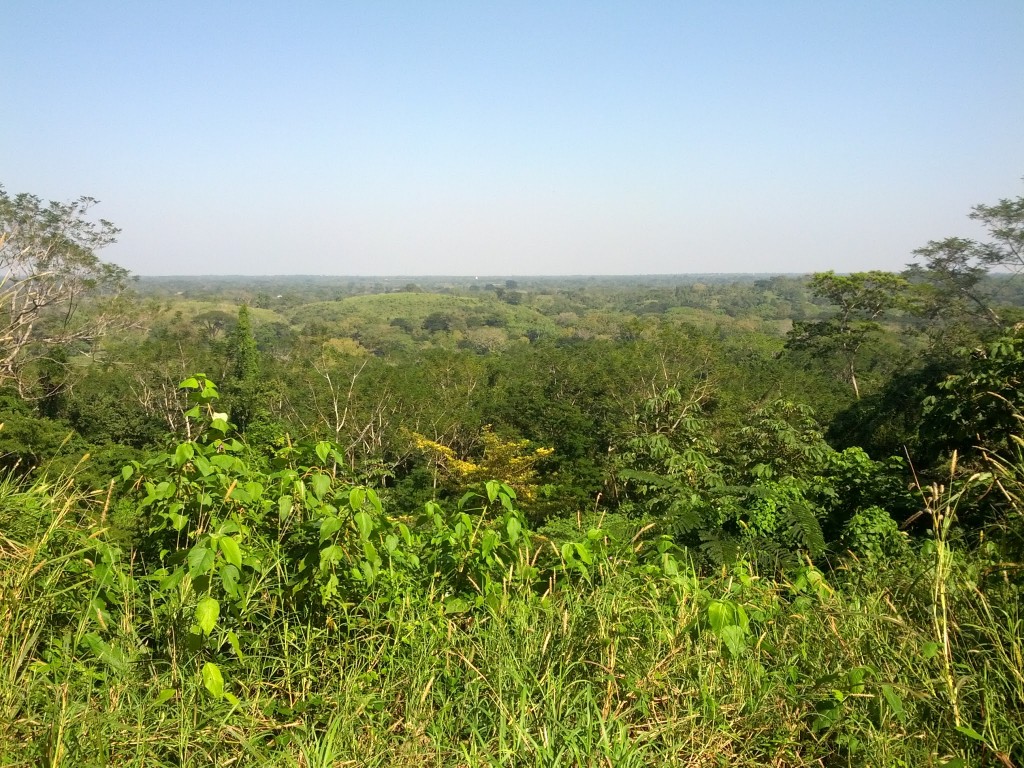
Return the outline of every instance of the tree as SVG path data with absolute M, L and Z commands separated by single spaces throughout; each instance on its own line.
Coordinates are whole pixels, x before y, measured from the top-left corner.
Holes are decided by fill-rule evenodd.
M 1024 196 L 1013 199 L 1002 199 L 994 205 L 979 204 L 972 209 L 969 218 L 982 223 L 988 231 L 990 239 L 985 242 L 959 237 L 949 237 L 942 240 L 934 240 L 912 253 L 923 261 L 910 264 L 907 275 L 931 286 L 934 292 L 933 301 L 925 303 L 925 311 L 934 317 L 954 315 L 959 317 L 973 316 L 993 328 L 1002 328 L 1003 322 L 991 304 L 991 299 L 978 285 L 989 270 L 1007 271 L 1018 274 L 1024 270 Z
M 194 316 L 193 322 L 202 329 L 208 341 L 212 342 L 222 337 L 236 320 L 228 311 L 216 309 L 200 313 Z
M 253 334 L 247 306 L 243 304 L 239 309 L 237 323 L 228 341 L 229 371 L 225 389 L 233 421 L 240 432 L 244 432 L 256 421 L 267 416 L 265 402 L 268 392 L 261 376 L 260 354 Z
M 236 324 L 229 341 L 229 350 L 231 367 L 230 378 L 235 381 L 251 381 L 259 378 L 260 372 L 260 356 L 254 336 L 247 306 L 243 304 L 239 308 Z
M 101 261 L 95 252 L 115 242 L 119 229 L 107 220 L 91 221 L 86 215 L 97 201 L 89 196 L 67 203 L 52 201 L 44 205 L 39 197 L 24 193 L 11 197 L 0 185 L 0 314 L 0 382 L 15 382 L 23 392 L 26 384 L 23 375 L 28 362 L 48 355 L 52 349 L 76 344 L 91 344 L 125 316 L 114 301 L 91 307 L 88 313 L 81 312 L 83 302 L 90 296 L 118 297 L 126 286 L 128 272 L 119 266 Z
M 971 318 L 997 328 L 1001 326 L 1001 319 L 979 286 L 988 270 L 980 256 L 980 244 L 972 240 L 958 237 L 952 237 L 939 241 L 932 241 L 912 253 L 925 261 L 909 265 L 905 274 L 919 286 L 918 295 L 921 299 L 916 312 L 933 324 L 939 324 L 941 320 L 952 318 L 958 322 Z
M 446 332 L 452 330 L 452 317 L 446 313 L 437 311 L 428 315 L 422 322 L 422 328 L 427 331 L 432 333 L 439 332 Z
M 856 399 L 860 399 L 860 390 L 857 378 L 858 353 L 880 330 L 878 320 L 888 311 L 902 305 L 908 285 L 906 279 L 896 274 L 882 271 L 873 271 L 841 275 L 829 271 L 813 275 L 809 285 L 815 296 L 826 299 L 836 307 L 835 316 L 824 320 L 796 322 L 789 334 L 786 345 L 788 349 L 807 350 L 821 356 L 837 356 L 841 362 L 843 377 L 852 385 Z
M 983 264 L 996 268 L 1000 267 L 1016 272 L 1024 270 L 1024 197 L 1019 197 L 1014 200 L 1002 199 L 995 205 L 980 204 L 974 207 L 969 217 L 974 220 L 982 222 L 988 230 L 992 241 L 979 244 L 979 257 Z
M 480 435 L 483 446 L 483 456 L 476 461 L 460 459 L 452 448 L 415 432 L 409 433 L 414 446 L 428 457 L 429 461 L 442 475 L 447 484 L 454 490 L 461 490 L 470 484 L 497 480 L 512 487 L 521 501 L 531 502 L 536 499 L 538 491 L 536 463 L 553 454 L 553 449 L 542 447 L 533 448 L 530 441 L 525 439 L 505 440 L 496 435 L 490 425 L 484 425 Z
M 926 438 L 936 442 L 949 453 L 956 449 L 962 456 L 975 454 L 979 449 L 1007 453 L 1019 450 L 1018 437 L 1021 427 L 1021 413 L 1024 406 L 1024 338 L 1019 330 L 1015 330 L 974 350 L 962 350 L 960 368 L 937 385 L 938 392 L 926 398 L 924 404 L 924 421 L 920 428 Z

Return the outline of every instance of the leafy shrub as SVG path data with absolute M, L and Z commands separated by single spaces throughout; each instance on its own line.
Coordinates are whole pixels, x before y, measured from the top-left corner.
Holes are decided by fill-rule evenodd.
M 872 560 L 898 557 L 907 553 L 908 545 L 907 535 L 900 531 L 898 524 L 887 511 L 877 506 L 871 506 L 854 513 L 844 526 L 841 541 L 850 550 L 858 556 Z

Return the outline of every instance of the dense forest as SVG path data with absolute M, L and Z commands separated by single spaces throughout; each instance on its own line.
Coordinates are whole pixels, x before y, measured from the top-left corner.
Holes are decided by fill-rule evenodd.
M 0 762 L 6 765 L 118 766 L 507 766 L 1024 766 L 1024 452 L 1024 196 L 976 206 L 970 214 L 988 236 L 934 240 L 909 255 L 905 272 L 614 277 L 134 277 L 101 257 L 119 231 L 92 214 L 93 199 L 56 204 L 0 189 L 0 326 Z

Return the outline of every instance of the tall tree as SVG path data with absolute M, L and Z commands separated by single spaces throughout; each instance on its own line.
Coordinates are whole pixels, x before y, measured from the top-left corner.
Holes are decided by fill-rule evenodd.
M 88 219 L 88 211 L 98 201 L 87 196 L 66 204 L 52 201 L 45 205 L 38 196 L 22 193 L 11 197 L 0 185 L 0 295 L 0 383 L 15 381 L 23 392 L 26 387 L 24 372 L 30 361 L 52 355 L 54 348 L 66 348 L 75 344 L 90 344 L 125 318 L 115 302 L 92 306 L 88 312 L 81 312 L 83 303 L 88 297 L 102 295 L 109 299 L 118 296 L 126 286 L 128 272 L 119 266 L 101 261 L 95 252 L 114 242 L 119 231 L 110 221 Z
M 962 319 L 973 318 L 992 328 L 1002 328 L 1003 322 L 993 305 L 992 297 L 982 288 L 982 280 L 989 270 L 1020 274 L 1024 269 L 1024 197 L 1002 199 L 994 205 L 978 204 L 968 217 L 983 224 L 990 238 L 983 242 L 968 238 L 954 237 L 931 241 L 913 252 L 920 260 L 909 265 L 907 275 L 932 288 L 932 300 L 924 302 L 923 309 L 935 319 L 952 316 Z
M 231 368 L 230 374 L 232 381 L 244 381 L 258 379 L 260 374 L 260 364 L 259 353 L 255 339 L 247 306 L 243 304 L 239 308 L 236 325 L 230 337 L 229 350 Z
M 907 280 L 897 274 L 881 271 L 872 271 L 841 275 L 829 271 L 813 275 L 809 285 L 814 295 L 827 300 L 836 307 L 835 314 L 828 319 L 796 322 L 789 334 L 786 345 L 788 349 L 809 351 L 819 356 L 837 359 L 841 365 L 841 375 L 851 384 L 856 398 L 861 398 L 857 374 L 859 357 L 862 349 L 877 337 L 881 329 L 879 321 L 885 313 L 902 305 L 906 298 Z
M 267 393 L 261 374 L 260 355 L 254 336 L 247 306 L 243 304 L 239 309 L 237 323 L 228 341 L 229 373 L 225 391 L 230 408 L 232 420 L 240 431 L 245 431 L 260 415 L 266 415 L 266 405 L 264 401 Z

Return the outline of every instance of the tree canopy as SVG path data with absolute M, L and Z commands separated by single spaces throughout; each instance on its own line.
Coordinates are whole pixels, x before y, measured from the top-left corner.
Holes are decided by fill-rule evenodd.
M 120 315 L 111 305 L 92 307 L 88 313 L 81 312 L 83 301 L 99 295 L 109 298 L 119 295 L 126 285 L 129 273 L 124 268 L 100 260 L 96 252 L 115 241 L 119 230 L 110 221 L 88 219 L 88 212 L 98 201 L 87 196 L 68 203 L 52 201 L 46 204 L 37 196 L 24 193 L 11 196 L 0 185 L 0 325 L 0 381 L 20 380 L 27 361 L 45 356 L 55 348 L 75 344 L 90 344 L 110 329 Z

